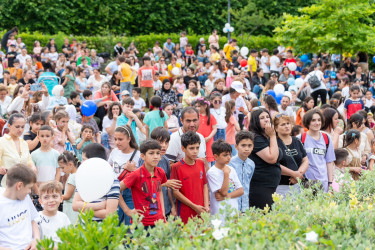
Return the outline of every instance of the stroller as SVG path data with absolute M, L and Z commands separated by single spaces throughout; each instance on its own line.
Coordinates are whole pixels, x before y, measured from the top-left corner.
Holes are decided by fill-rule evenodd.
M 52 90 L 55 86 L 60 84 L 61 83 L 61 79 L 52 72 L 43 72 L 38 79 L 37 83 L 31 85 L 30 88 L 31 91 L 37 91 L 41 90 L 41 82 L 44 82 L 47 88 L 50 95 L 52 96 Z

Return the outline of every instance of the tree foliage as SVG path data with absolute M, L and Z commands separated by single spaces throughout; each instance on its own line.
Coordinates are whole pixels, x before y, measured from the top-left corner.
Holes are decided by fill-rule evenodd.
M 295 16 L 288 14 L 284 14 L 284 19 L 281 27 L 275 29 L 278 41 L 285 46 L 292 46 L 297 50 L 303 52 L 316 52 L 327 51 L 333 53 L 353 52 L 362 51 L 371 52 L 375 51 L 375 47 L 373 42 L 375 37 L 375 29 L 373 25 L 373 20 L 371 16 L 375 13 L 375 8 L 374 4 L 368 1 L 358 0 L 321 0 L 319 4 L 315 4 L 309 7 L 306 7 L 300 10 L 300 16 Z

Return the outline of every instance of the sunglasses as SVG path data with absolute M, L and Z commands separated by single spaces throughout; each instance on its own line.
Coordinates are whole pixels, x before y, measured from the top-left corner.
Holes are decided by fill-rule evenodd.
M 222 104 L 222 101 L 220 100 L 214 100 L 213 103 L 216 104 Z
M 280 113 L 274 116 L 276 117 L 274 118 L 278 119 L 282 117 L 287 118 L 289 119 L 290 117 L 284 114 Z

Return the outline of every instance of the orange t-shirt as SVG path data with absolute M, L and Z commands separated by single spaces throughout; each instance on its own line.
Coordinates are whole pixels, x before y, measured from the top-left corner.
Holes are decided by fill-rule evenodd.
M 230 145 L 234 145 L 235 143 L 235 123 L 236 119 L 233 115 L 229 118 L 229 122 L 227 123 L 226 132 L 226 140 Z
M 155 70 L 154 67 L 150 66 L 149 67 L 143 66 L 139 69 L 138 74 L 138 76 L 140 80 L 140 87 L 153 87 L 153 78 L 155 74 Z
M 16 73 L 17 81 L 21 79 L 23 74 L 23 70 L 20 68 L 19 67 Z M 12 68 L 8 68 L 8 70 L 10 73 L 11 76 L 15 71 L 17 69 L 14 67 L 10 67 Z
M 296 125 L 299 125 L 303 127 L 304 128 L 305 132 L 309 130 L 308 129 L 304 127 L 302 122 L 301 113 L 303 109 L 302 107 L 297 111 L 296 118 Z
M 205 138 L 209 136 L 213 130 L 213 126 L 214 126 L 218 123 L 213 115 L 210 115 L 210 123 L 207 125 L 208 116 L 199 114 L 199 129 L 196 131 L 199 133 Z M 213 136 L 206 144 L 206 157 L 208 162 L 213 162 L 214 160 L 214 158 L 211 146 L 212 146 L 214 137 L 213 139 Z

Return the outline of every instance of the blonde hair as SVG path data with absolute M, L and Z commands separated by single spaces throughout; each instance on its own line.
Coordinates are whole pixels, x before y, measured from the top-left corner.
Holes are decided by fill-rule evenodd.
M 39 188 L 39 196 L 40 196 L 44 193 L 51 193 L 55 192 L 61 195 L 62 195 L 63 186 L 60 182 L 54 181 L 48 181 L 50 182 L 43 183 Z

